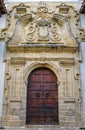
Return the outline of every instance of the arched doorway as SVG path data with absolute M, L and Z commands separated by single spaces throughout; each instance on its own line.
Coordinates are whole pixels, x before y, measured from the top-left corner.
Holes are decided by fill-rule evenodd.
M 58 116 L 58 93 L 57 78 L 55 74 L 50 69 L 41 67 L 42 68 L 38 68 L 32 71 L 28 78 L 27 93 L 27 102 L 26 119 L 26 124 L 40 125 L 44 125 L 48 124 L 51 125 L 55 125 L 59 123 Z

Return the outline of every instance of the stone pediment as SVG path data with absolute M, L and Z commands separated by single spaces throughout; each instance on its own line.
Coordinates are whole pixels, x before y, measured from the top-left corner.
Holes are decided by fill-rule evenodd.
M 72 46 L 76 46 L 76 42 L 73 38 L 71 34 L 70 27 L 69 25 L 68 27 L 68 22 L 67 18 L 61 15 L 55 14 L 51 17 L 46 14 L 42 13 L 38 14 L 37 13 L 35 17 L 33 17 L 32 14 L 27 14 L 22 16 L 17 20 L 15 28 L 15 31 L 11 38 L 7 43 L 11 45 L 29 44 L 33 43 L 42 44 L 49 44 L 47 43 L 56 44 L 70 46 L 70 45 Z
M 11 47 L 16 46 L 32 46 L 30 47 L 39 46 L 46 46 L 50 47 L 51 43 L 53 47 L 62 46 L 66 48 L 71 47 L 76 48 L 78 47 L 78 43 L 80 40 L 79 38 L 80 34 L 78 33 L 82 32 L 79 30 L 79 25 L 78 21 L 79 17 L 78 13 L 73 6 L 64 4 L 64 3 L 55 5 L 53 2 L 51 7 L 49 2 L 48 6 L 46 3 L 42 4 L 36 4 L 36 6 L 33 6 L 33 4 L 21 3 L 19 5 L 15 5 L 10 7 L 7 18 L 7 28 L 3 29 L 0 34 L 0 39 L 5 41 L 7 44 L 7 45 Z

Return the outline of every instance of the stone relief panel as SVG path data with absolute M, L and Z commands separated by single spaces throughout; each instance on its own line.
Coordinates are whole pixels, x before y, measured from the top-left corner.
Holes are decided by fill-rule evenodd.
M 26 43 L 30 43 L 31 42 L 36 43 L 40 43 L 44 42 L 47 43 L 45 42 L 49 43 L 47 42 L 51 43 L 64 44 L 64 42 L 59 33 L 61 32 L 61 30 L 57 24 L 55 23 L 57 22 L 52 23 L 52 21 L 48 21 L 50 20 L 45 17 L 40 17 L 39 20 L 27 23 L 29 24 L 24 28 L 24 32 L 23 36 L 25 33 L 26 39 L 24 39 Z M 23 45 L 23 42 L 22 43 Z
M 13 101 L 12 102 L 11 100 L 10 105 L 8 113 L 11 115 L 15 115 L 13 116 L 19 115 L 20 111 L 20 106 L 21 102 Z
M 74 59 L 69 59 L 71 60 L 61 61 L 60 62 L 60 63 L 63 67 L 63 75 L 64 75 L 63 79 L 64 89 L 64 94 L 63 92 L 64 96 L 64 97 L 68 97 L 68 99 L 71 98 L 75 98 L 75 94 L 74 83 L 74 76 L 73 78 L 74 72 L 73 70 L 75 63 Z M 65 102 L 67 102 L 66 99 Z M 72 102 L 74 102 L 73 99 Z

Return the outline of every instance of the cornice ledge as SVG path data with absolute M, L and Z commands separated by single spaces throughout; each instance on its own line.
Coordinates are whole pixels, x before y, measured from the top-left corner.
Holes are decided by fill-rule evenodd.
M 7 47 L 10 52 L 15 52 L 13 51 L 19 52 L 23 52 L 24 51 L 28 52 L 32 50 L 33 51 L 35 52 L 38 48 L 38 52 L 40 50 L 44 51 L 50 49 L 50 50 L 54 50 L 58 52 L 62 52 L 60 51 L 67 52 L 76 52 L 78 48 L 77 44 L 76 46 L 70 45 L 71 46 L 67 46 L 62 44 L 54 44 L 56 43 L 52 44 L 51 43 L 41 44 L 37 43 L 39 44 L 34 44 L 30 43 L 32 44 L 28 44 L 14 45 L 8 45 Z

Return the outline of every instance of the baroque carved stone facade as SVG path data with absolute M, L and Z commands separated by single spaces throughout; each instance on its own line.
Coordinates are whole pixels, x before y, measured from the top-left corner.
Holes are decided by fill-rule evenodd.
M 76 3 L 59 3 L 42 2 L 38 3 L 9 3 L 6 25 L 5 29 L 1 30 L 0 37 L 1 40 L 5 40 L 6 43 L 4 53 L 4 61 L 6 65 L 5 76 L 4 91 L 3 104 L 2 121 L 3 125 L 12 126 L 21 126 L 26 125 L 26 110 L 27 90 L 28 78 L 30 74 L 34 69 L 43 67 L 48 68 L 54 72 L 58 79 L 57 83 L 58 85 L 58 94 L 59 116 L 59 126 L 79 126 L 83 124 L 82 109 L 81 89 L 80 72 L 81 50 L 80 51 L 79 41 L 85 40 L 84 30 L 79 27 L 80 26 L 79 19 L 79 15 Z

